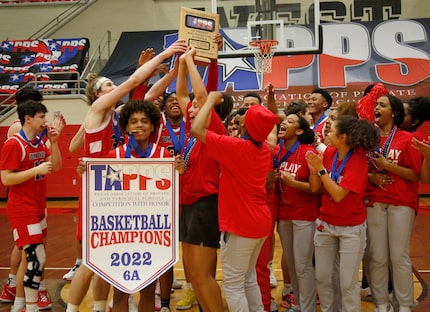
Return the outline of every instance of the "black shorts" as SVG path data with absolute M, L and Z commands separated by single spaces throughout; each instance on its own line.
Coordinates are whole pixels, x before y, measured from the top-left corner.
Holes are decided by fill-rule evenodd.
M 206 247 L 219 248 L 219 244 L 220 234 L 218 220 L 218 194 L 201 198 L 193 204 L 188 206 L 186 205 L 182 206 L 182 210 L 180 218 L 179 233 L 179 239 L 183 242 L 195 245 L 202 245 Z

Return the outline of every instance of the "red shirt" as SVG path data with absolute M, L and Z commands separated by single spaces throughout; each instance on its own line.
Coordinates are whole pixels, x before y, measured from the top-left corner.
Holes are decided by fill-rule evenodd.
M 326 122 L 328 117 L 324 115 L 322 121 L 317 125 L 313 127 L 313 130 L 316 135 L 320 138 L 320 142 L 323 143 L 324 143 L 325 136 L 324 134 L 324 130 L 326 126 Z
M 117 144 L 113 127 L 116 127 L 117 123 L 118 122 L 113 120 L 113 112 L 109 119 L 102 125 L 98 129 L 90 130 L 85 130 L 84 143 L 84 156 L 94 158 L 103 157 L 111 150 L 117 146 Z
M 287 186 L 280 181 L 279 182 L 280 204 L 278 216 L 278 220 L 293 220 L 314 221 L 318 216 L 318 210 L 319 206 L 318 199 L 318 195 L 300 190 L 296 188 Z M 308 182 L 310 173 L 305 157 L 306 153 L 310 151 L 316 152 L 309 144 L 300 144 L 298 148 L 291 154 L 287 160 L 279 164 L 279 171 L 287 172 L 294 176 L 295 180 L 303 182 Z M 277 157 L 280 146 L 279 143 L 274 150 L 273 156 Z M 287 149 L 282 149 L 279 158 L 281 159 L 287 153 Z
M 230 232 L 242 237 L 257 238 L 268 236 L 272 230 L 272 218 L 270 210 L 266 203 L 266 178 L 273 165 L 269 146 L 265 141 L 261 148 L 256 147 L 251 141 L 217 134 L 212 131 L 207 131 L 206 138 L 206 145 L 209 155 L 213 157 L 220 162 L 221 168 L 221 175 L 218 206 L 218 215 L 220 231 Z
M 152 133 L 150 137 L 150 141 L 156 144 L 164 147 L 169 151 L 171 156 L 173 157 L 174 153 L 172 139 L 166 126 L 166 122 L 167 122 L 164 112 L 161 112 L 160 123 L 158 128 Z M 180 131 L 180 126 L 178 125 L 171 124 L 173 132 L 174 132 L 178 139 L 179 139 Z
M 46 176 L 42 175 L 38 175 L 21 183 L 9 186 L 8 198 L 6 211 L 8 218 L 13 217 L 36 216 L 45 215 L 46 201 Z M 5 141 L 2 149 L 0 163 L 0 170 L 24 171 L 32 168 L 45 161 L 52 154 L 43 142 L 36 145 L 30 144 L 17 133 Z
M 191 205 L 201 198 L 211 195 L 217 194 L 219 189 L 219 182 L 220 168 L 219 164 L 216 160 L 209 156 L 206 145 L 196 140 L 187 159 L 187 155 L 183 155 L 186 162 L 186 168 L 184 174 L 180 176 L 180 205 Z M 224 126 L 215 111 L 213 109 L 212 111 L 210 124 L 208 129 L 219 134 L 226 134 L 226 130 Z M 188 115 L 187 117 L 187 124 L 189 124 Z
M 368 182 L 366 190 L 366 195 L 369 199 L 369 203 L 378 202 L 395 205 L 405 206 L 410 207 L 417 211 L 419 204 L 418 182 L 407 180 L 399 176 L 387 171 L 387 175 L 391 176 L 394 180 L 392 184 L 384 185 L 385 190 L 382 189 L 370 182 Z M 397 130 L 387 152 L 387 160 L 397 164 L 402 167 L 411 168 L 416 174 L 420 175 L 422 159 L 421 155 L 417 150 L 412 147 L 411 142 L 413 135 L 407 131 L 401 130 Z M 382 149 L 388 137 L 380 137 L 381 149 Z
M 354 151 L 340 174 L 338 185 L 343 188 L 350 191 L 340 202 L 335 203 L 332 199 L 329 193 L 324 189 L 322 197 L 322 205 L 320 209 L 320 219 L 330 224 L 337 226 L 355 226 L 363 223 L 366 219 L 366 209 L 363 201 L 364 193 L 368 177 L 368 165 L 367 158 L 364 151 Z M 332 163 L 337 150 L 333 146 L 328 146 L 324 153 L 324 165 L 330 174 L 332 170 Z M 343 161 L 338 161 L 336 168 L 338 168 Z

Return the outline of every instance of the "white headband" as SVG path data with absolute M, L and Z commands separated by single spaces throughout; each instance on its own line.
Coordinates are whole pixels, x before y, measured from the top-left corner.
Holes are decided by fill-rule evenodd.
M 110 81 L 110 79 L 105 77 L 101 77 L 96 83 L 94 87 L 94 92 L 95 92 L 100 89 L 103 83 L 107 81 Z

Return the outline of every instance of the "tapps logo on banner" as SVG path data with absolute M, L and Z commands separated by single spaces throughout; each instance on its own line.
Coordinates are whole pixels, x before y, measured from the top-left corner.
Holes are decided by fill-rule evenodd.
M 83 223 L 83 261 L 93 271 L 115 287 L 122 291 L 130 294 L 138 291 L 146 287 L 176 263 L 179 257 L 178 240 L 178 194 L 179 176 L 174 167 L 174 159 L 85 159 L 86 165 L 86 171 L 83 177 L 82 189 L 83 193 L 82 209 Z

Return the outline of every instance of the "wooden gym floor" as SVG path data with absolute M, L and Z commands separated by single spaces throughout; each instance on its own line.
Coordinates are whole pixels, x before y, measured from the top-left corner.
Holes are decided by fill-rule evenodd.
M 74 263 L 75 259 L 74 249 L 75 229 L 77 201 L 48 201 L 48 225 L 47 258 L 45 273 L 45 277 L 53 304 L 52 312 L 65 311 L 69 288 L 69 283 L 63 282 L 62 277 Z M 420 304 L 412 310 L 418 312 L 430 312 L 430 299 L 427 293 L 427 286 L 430 282 L 430 232 L 429 228 L 430 220 L 430 198 L 422 197 L 420 209 L 416 222 L 411 247 L 411 256 L 415 270 L 414 279 L 414 295 Z M 4 282 L 7 278 L 9 267 L 9 257 L 13 244 L 9 226 L 5 214 L 5 201 L 0 203 L 0 244 L 1 248 L 0 259 L 0 281 Z M 279 305 L 281 299 L 281 294 L 283 285 L 280 264 L 281 248 L 278 236 L 276 235 L 274 262 L 275 273 L 278 281 L 278 286 L 272 290 L 272 295 Z M 186 291 L 182 263 L 180 262 L 175 265 L 175 278 L 184 283 L 183 288 L 174 292 L 171 298 L 171 311 L 175 311 L 176 302 L 182 298 Z M 92 294 L 90 290 L 80 308 L 80 312 L 92 312 Z M 373 312 L 374 306 L 371 302 L 362 301 L 362 312 Z M 0 303 L 0 312 L 9 312 L 11 304 Z M 219 264 L 217 279 L 221 284 L 222 272 Z M 199 308 L 195 306 L 187 311 L 197 312 Z M 279 311 L 286 311 L 281 307 Z M 225 304 L 225 311 L 228 311 Z

